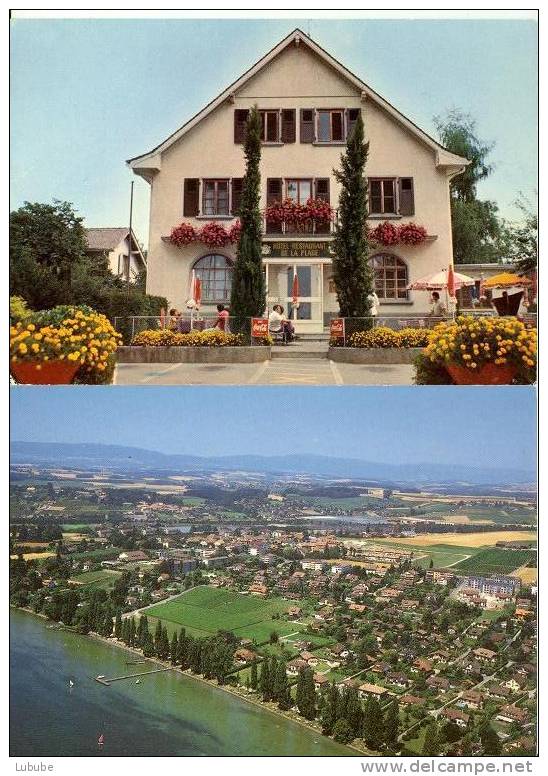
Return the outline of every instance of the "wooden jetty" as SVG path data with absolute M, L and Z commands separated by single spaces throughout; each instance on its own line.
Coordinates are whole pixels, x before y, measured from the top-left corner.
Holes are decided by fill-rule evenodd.
M 95 677 L 96 681 L 106 686 L 110 686 L 111 683 L 114 682 L 128 679 L 137 678 L 144 676 L 161 672 L 170 671 L 175 669 L 175 666 L 171 667 L 155 669 L 148 671 L 121 676 L 111 678 L 107 678 L 99 676 Z

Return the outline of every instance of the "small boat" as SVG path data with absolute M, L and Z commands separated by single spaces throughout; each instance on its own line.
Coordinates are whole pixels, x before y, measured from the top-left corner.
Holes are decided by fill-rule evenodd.
M 101 734 L 98 739 L 98 746 L 101 747 L 104 745 L 104 734 Z
M 139 679 L 137 679 L 135 683 L 136 684 L 140 684 L 141 680 Z
M 69 680 L 69 686 L 72 688 L 74 686 L 74 682 L 71 680 Z
M 99 675 L 95 678 L 100 679 L 104 679 L 105 677 L 105 675 Z

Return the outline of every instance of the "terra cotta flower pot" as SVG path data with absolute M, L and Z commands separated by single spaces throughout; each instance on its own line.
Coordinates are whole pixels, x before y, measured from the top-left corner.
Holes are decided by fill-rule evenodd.
M 24 361 L 12 362 L 10 366 L 11 372 L 17 383 L 25 384 L 46 385 L 52 385 L 71 384 L 80 366 L 79 362 L 75 363 L 62 360 L 55 360 L 53 361 Z
M 496 364 L 491 362 L 485 364 L 477 369 L 468 368 L 455 364 L 448 364 L 446 367 L 449 374 L 455 383 L 459 385 L 506 385 L 511 383 L 517 371 L 515 366 L 507 364 Z

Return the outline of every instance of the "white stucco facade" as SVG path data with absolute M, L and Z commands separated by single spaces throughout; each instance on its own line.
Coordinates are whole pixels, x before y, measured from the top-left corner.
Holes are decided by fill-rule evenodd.
M 394 181 L 394 210 L 369 217 L 372 228 L 386 220 L 397 225 L 411 221 L 425 228 L 429 238 L 418 246 L 400 245 L 378 248 L 378 253 L 398 258 L 400 298 L 389 289 L 381 299 L 380 315 L 415 315 L 429 309 L 428 293 L 408 291 L 402 299 L 403 273 L 407 284 L 424 275 L 448 267 L 452 260 L 449 179 L 463 169 L 467 161 L 447 152 L 301 32 L 296 30 L 211 104 L 152 152 L 128 161 L 131 167 L 151 184 L 147 291 L 167 297 L 171 305 L 183 309 L 188 297 L 191 271 L 200 258 L 213 254 L 235 259 L 235 245 L 212 249 L 197 241 L 181 249 L 168 242 L 172 228 L 184 221 L 199 228 L 206 222 L 217 221 L 228 228 L 236 219 L 228 215 L 214 217 L 203 215 L 205 180 L 229 181 L 244 175 L 243 145 L 235 140 L 235 112 L 257 105 L 260 110 L 295 111 L 295 141 L 263 143 L 261 162 L 261 207 L 266 207 L 268 180 L 281 180 L 285 197 L 290 181 L 309 181 L 312 193 L 318 179 L 325 181 L 331 206 L 338 208 L 339 187 L 332 170 L 339 167 L 345 138 L 335 142 L 319 142 L 319 117 L 322 110 L 340 111 L 346 127 L 350 110 L 361 110 L 370 150 L 365 174 L 371 179 Z M 290 280 L 297 267 L 303 299 L 297 329 L 318 332 L 339 309 L 331 277 L 330 234 L 264 234 L 264 256 L 269 306 L 278 301 L 287 309 L 290 301 Z M 199 212 L 191 217 L 185 215 L 185 179 L 199 181 Z M 410 215 L 399 213 L 399 180 L 411 180 L 414 200 Z M 302 110 L 313 110 L 316 132 L 315 142 L 302 142 Z M 223 299 L 205 299 L 206 308 Z

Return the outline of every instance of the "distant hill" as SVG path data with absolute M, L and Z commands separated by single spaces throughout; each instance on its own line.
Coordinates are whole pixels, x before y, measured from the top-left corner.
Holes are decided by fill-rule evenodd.
M 353 458 L 340 458 L 309 454 L 278 456 L 234 455 L 206 457 L 178 454 L 171 454 L 139 448 L 114 445 L 92 444 L 49 443 L 13 441 L 10 447 L 12 464 L 38 464 L 74 468 L 106 468 L 125 472 L 149 469 L 161 470 L 169 473 L 223 471 L 255 472 L 273 474 L 306 474 L 354 479 L 364 479 L 407 484 L 464 483 L 472 485 L 516 485 L 531 484 L 536 481 L 536 472 L 514 468 L 496 468 L 468 465 L 451 465 L 428 462 L 393 464 L 365 461 Z

